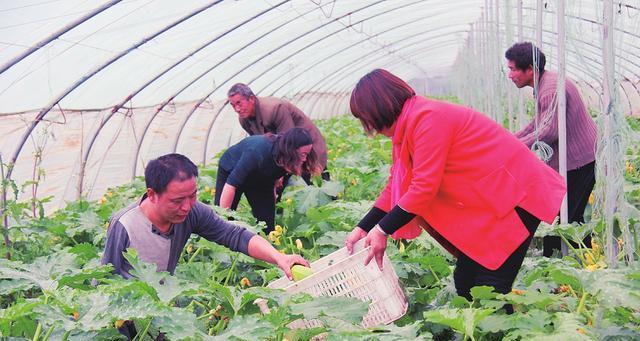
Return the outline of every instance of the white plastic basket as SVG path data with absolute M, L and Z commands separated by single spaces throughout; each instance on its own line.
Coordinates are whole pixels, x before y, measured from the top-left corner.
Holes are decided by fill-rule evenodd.
M 370 301 L 368 313 L 363 317 L 362 326 L 366 328 L 395 321 L 406 313 L 408 306 L 404 293 L 399 283 L 398 278 L 390 261 L 385 253 L 383 259 L 383 270 L 380 271 L 374 258 L 365 268 L 364 261 L 367 256 L 369 248 L 364 248 L 364 239 L 354 244 L 354 253 L 350 257 L 345 247 L 310 264 L 314 273 L 301 281 L 295 282 L 284 277 L 269 284 L 268 288 L 283 289 L 291 294 L 303 292 L 315 297 L 324 296 L 343 296 L 357 298 L 363 301 Z M 290 328 L 308 328 L 320 326 L 321 322 L 314 320 L 300 320 L 290 324 Z

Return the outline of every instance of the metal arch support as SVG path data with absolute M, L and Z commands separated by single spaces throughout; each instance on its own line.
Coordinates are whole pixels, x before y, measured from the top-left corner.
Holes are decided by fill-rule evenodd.
M 439 13 L 427 17 L 423 17 L 407 22 L 401 24 L 390 28 L 380 32 L 378 32 L 367 38 L 352 44 L 344 48 L 339 50 L 332 54 L 328 56 L 319 58 L 319 61 L 318 61 L 296 75 L 291 78 L 296 79 L 307 72 L 311 70 L 318 65 L 338 55 L 347 50 L 352 48 L 357 45 L 361 44 L 381 35 L 389 32 L 423 20 L 430 19 L 434 16 L 438 15 Z M 272 96 L 284 87 L 288 82 L 284 82 L 281 86 L 271 92 L 271 96 Z M 267 85 L 260 90 L 260 92 L 265 90 L 270 85 Z
M 227 30 L 206 42 L 187 54 L 182 58 L 153 77 L 146 82 L 140 87 L 134 91 L 122 101 L 113 107 L 112 111 L 118 111 L 123 105 L 161 77 L 194 55 L 223 37 L 259 17 L 292 0 L 285 0 L 256 14 L 251 17 Z
M 281 24 L 269 30 L 258 37 L 239 48 L 229 55 L 225 56 L 222 60 L 211 67 L 193 79 L 161 104 L 157 110 L 156 114 L 160 111 L 170 102 L 181 93 L 200 79 L 213 70 L 225 62 L 231 59 L 232 57 L 246 48 L 277 30 L 287 25 L 309 13 L 310 13 L 319 9 L 317 7 L 304 13 L 290 21 Z M 177 135 L 176 141 L 174 142 L 174 146 L 177 146 L 179 142 L 179 138 L 182 134 L 182 131 L 186 125 L 187 122 L 195 110 L 195 109 L 189 113 L 181 126 Z M 205 99 L 209 97 L 213 92 L 205 96 Z M 148 124 L 150 125 L 155 117 L 155 115 Z M 198 102 L 197 106 L 199 106 L 204 100 Z M 133 167 L 137 166 L 137 155 L 136 157 L 136 162 Z M 134 167 L 134 175 L 135 175 L 136 170 Z M 325 6 L 323 4 L 319 7 Z M 205 155 L 206 153 L 206 146 L 205 149 Z M 216 122 L 212 122 L 212 124 Z
M 378 58 L 378 55 L 369 53 L 371 52 L 367 50 L 363 59 L 363 55 L 359 55 L 351 62 L 345 64 L 335 72 L 321 79 L 317 82 L 312 85 L 307 91 L 308 94 L 317 88 L 317 87 L 328 79 L 340 74 L 341 71 L 349 67 L 358 62 L 364 62 L 374 57 Z M 433 30 L 429 29 L 404 38 L 403 41 L 406 42 L 410 39 L 423 36 L 425 34 L 435 32 Z M 467 32 L 464 30 L 459 30 L 461 31 L 447 32 L 428 38 L 438 38 L 444 36 L 450 35 L 461 32 Z M 402 50 L 402 47 L 397 48 Z M 438 32 L 439 29 L 434 30 Z M 407 44 L 411 46 L 411 43 Z
M 294 56 L 303 51 L 316 44 L 341 32 L 375 17 L 387 14 L 396 10 L 411 6 L 419 3 L 424 1 L 420 0 L 405 4 L 385 11 L 379 12 L 366 18 L 360 20 L 338 30 L 330 33 L 304 46 L 292 53 L 283 58 L 282 60 L 270 68 L 264 71 L 260 74 L 253 78 L 250 82 L 253 82 L 264 75 L 275 67 L 281 64 L 286 60 Z M 395 28 L 415 23 L 422 20 L 427 19 L 424 17 L 422 17 L 402 24 L 398 26 L 394 27 Z M 367 41 L 381 34 L 381 32 L 358 42 L 357 44 Z M 266 87 L 264 87 L 257 92 L 260 93 L 265 90 Z M 283 76 L 279 76 L 276 80 L 280 79 Z M 389 30 L 383 31 L 388 32 Z M 350 48 L 353 44 L 349 46 Z
M 357 72 L 361 72 L 362 69 L 369 66 L 368 63 L 365 63 L 366 59 L 360 58 L 362 59 L 356 59 L 352 62 L 344 66 L 350 67 L 355 64 L 360 63 L 365 64 L 363 65 L 354 67 L 351 71 L 342 74 L 342 75 L 339 79 L 332 82 L 327 88 L 332 88 L 338 86 L 344 79 L 349 77 L 353 74 Z M 413 51 L 412 55 L 418 55 L 423 52 L 432 50 L 432 45 L 427 45 L 415 51 Z M 457 41 L 451 39 L 444 43 L 438 42 L 438 46 L 442 47 L 450 45 L 456 45 Z M 405 61 L 396 61 L 391 63 L 387 64 L 387 67 L 402 63 Z M 343 88 L 338 88 L 340 89 L 335 91 L 343 90 Z M 338 74 L 337 72 L 333 75 Z
M 405 42 L 412 38 L 419 37 L 427 33 L 432 33 L 443 29 L 446 27 L 442 27 L 434 30 L 432 29 L 425 30 L 409 36 L 402 38 Z M 330 77 L 335 76 L 338 72 L 334 72 L 333 74 L 326 77 L 317 82 L 308 89 L 306 93 L 308 93 L 313 89 L 314 89 L 326 79 Z M 459 30 L 461 31 L 448 32 L 432 37 L 433 38 L 438 38 L 445 35 L 456 34 L 456 33 L 467 32 L 463 30 Z M 337 70 L 341 70 L 348 66 L 352 64 L 353 62 L 345 65 Z M 370 57 L 376 55 L 372 55 L 368 50 L 366 54 Z M 356 60 L 362 60 L 363 56 L 358 56 Z M 358 44 L 358 43 L 349 46 L 349 48 L 352 48 Z M 398 49 L 401 50 L 401 48 Z
M 1 66 L 0 67 L 0 74 L 1 74 L 33 53 L 68 32 L 97 15 L 117 4 L 123 0 L 112 0 L 95 9 L 74 21 L 68 24 L 59 30 L 50 35 L 44 39 L 38 42 L 19 55 L 13 58 Z
M 346 78 L 357 72 L 361 72 L 361 69 L 369 65 L 367 58 L 356 58 L 351 62 L 343 66 L 340 70 L 349 67 L 351 71 L 344 73 L 336 72 L 324 78 L 322 81 L 333 78 L 337 75 L 341 75 L 338 80 L 336 80 L 327 88 L 330 89 L 334 87 L 341 82 Z M 339 88 L 334 91 L 336 93 L 347 92 L 352 85 L 349 85 Z M 457 42 L 454 40 L 449 40 L 448 43 L 441 44 L 438 46 L 443 46 L 452 45 Z M 432 47 L 431 44 L 420 49 L 419 51 L 430 51 Z M 394 65 L 398 63 L 404 63 L 404 61 L 397 61 L 394 63 L 390 63 L 386 67 Z M 358 63 L 365 64 L 363 65 L 352 68 L 351 67 L 352 65 L 359 64 Z M 317 99 L 313 106 L 314 109 L 320 99 Z
M 301 34 L 294 38 L 282 44 L 268 52 L 264 54 L 259 58 L 250 63 L 240 70 L 229 77 L 224 81 L 218 85 L 210 92 L 198 101 L 194 107 L 187 115 L 187 120 L 191 117 L 197 107 L 207 98 L 216 91 L 232 79 L 245 70 L 254 65 L 263 59 L 267 57 L 276 51 L 288 45 L 305 36 L 326 26 L 352 14 L 363 10 L 378 4 L 386 0 L 380 0 L 375 2 L 359 8 L 325 23 L 314 28 L 306 32 Z M 205 140 L 204 155 L 206 155 L 206 144 L 210 137 L 211 128 Z M 214 122 L 210 125 L 212 126 Z
M 140 92 L 175 67 L 194 55 L 195 54 L 224 36 L 250 21 L 291 0 L 286 0 L 255 15 L 243 22 L 222 33 L 189 53 L 184 57 L 149 80 L 143 85 L 128 96 L 121 102 L 113 107 L 110 114 L 105 118 L 94 135 L 93 135 L 89 145 L 82 158 L 81 168 L 84 169 L 84 168 L 94 143 L 101 131 L 106 124 L 113 116 L 126 102 L 130 100 Z M 135 152 L 133 173 L 131 178 L 134 178 L 137 167 L 137 162 L 141 146 L 150 124 L 164 107 L 170 102 L 170 100 L 163 103 L 161 107 L 157 109 L 144 129 L 142 135 Z
M 347 73 L 344 73 L 340 79 L 335 81 L 331 87 L 334 87 L 344 79 L 348 77 L 357 72 L 361 72 L 362 69 L 368 65 L 364 63 L 364 65 L 353 68 L 353 70 Z M 343 92 L 348 93 L 348 90 L 353 86 L 349 84 L 342 87 L 338 87 L 334 92 L 339 93 Z M 415 52 L 411 55 L 419 55 L 419 53 L 423 53 L 431 50 L 432 46 L 430 45 L 422 48 Z M 458 41 L 450 40 L 447 42 L 438 46 L 454 45 Z M 385 67 L 392 67 L 397 64 L 405 62 L 402 61 L 397 61 L 386 65 Z M 357 59 L 349 64 L 362 63 L 361 59 Z M 331 76 L 334 76 L 338 73 L 336 73 Z
M 186 15 L 162 29 L 147 37 L 146 37 L 126 50 L 118 54 L 80 79 L 80 80 L 73 84 L 47 106 L 40 111 L 33 122 L 29 126 L 23 135 L 11 159 L 11 163 L 15 163 L 26 141 L 35 128 L 42 120 L 51 109 L 69 94 L 89 79 L 129 53 L 167 31 L 185 21 L 209 8 L 223 1 L 221 0 L 217 0 L 199 8 L 196 10 Z M 10 179 L 13 168 L 11 168 L 7 174 L 7 178 Z
M 207 130 L 206 139 L 205 137 L 203 152 L 202 164 L 206 166 L 207 155 L 207 151 L 208 141 L 209 141 L 214 124 L 217 118 L 225 107 L 229 104 L 228 100 L 224 102 L 224 103 L 216 113 L 212 122 L 209 126 Z M 228 147 L 229 143 L 228 141 L 227 145 Z M 177 140 L 176 143 L 177 145 Z

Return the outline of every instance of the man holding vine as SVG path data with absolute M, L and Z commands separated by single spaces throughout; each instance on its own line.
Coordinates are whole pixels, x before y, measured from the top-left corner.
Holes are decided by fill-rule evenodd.
M 529 42 L 515 43 L 505 53 L 505 57 L 508 61 L 509 77 L 518 88 L 529 86 L 533 88 L 537 108 L 534 119 L 521 130 L 514 134 L 529 147 L 541 145 L 542 154 L 547 156 L 545 161 L 558 172 L 559 166 L 558 135 L 557 102 L 556 95 L 557 73 L 545 70 L 546 57 L 536 46 Z M 573 82 L 567 79 L 565 83 L 566 93 L 566 104 L 567 168 L 567 182 L 568 222 L 584 223 L 584 212 L 590 195 L 595 183 L 595 156 L 597 132 L 596 124 L 589 114 L 577 88 Z M 543 255 L 550 258 L 554 250 L 560 250 L 560 237 L 554 236 L 546 236 L 543 240 Z M 583 241 L 590 248 L 590 235 Z

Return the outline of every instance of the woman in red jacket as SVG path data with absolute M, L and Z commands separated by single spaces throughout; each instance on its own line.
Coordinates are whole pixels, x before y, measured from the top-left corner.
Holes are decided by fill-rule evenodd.
M 388 236 L 407 239 L 416 238 L 424 228 L 448 250 L 458 258 L 453 278 L 458 294 L 469 299 L 472 286 L 485 285 L 494 287 L 497 292 L 508 293 L 521 266 L 527 249 L 540 220 L 551 223 L 557 215 L 566 190 L 563 179 L 552 169 L 539 160 L 530 150 L 509 132 L 484 115 L 466 107 L 416 96 L 414 90 L 404 81 L 385 70 L 377 69 L 362 77 L 352 92 L 350 102 L 352 114 L 360 120 L 367 134 L 380 133 L 392 139 L 392 165 L 388 182 L 372 208 L 345 240 L 345 244 L 350 251 L 356 241 L 366 237 L 365 244 L 371 247 L 365 264 L 375 258 L 381 269 Z

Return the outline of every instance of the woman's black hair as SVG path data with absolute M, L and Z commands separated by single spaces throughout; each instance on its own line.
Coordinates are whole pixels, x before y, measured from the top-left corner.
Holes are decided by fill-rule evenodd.
M 301 163 L 298 148 L 313 144 L 313 139 L 307 130 L 297 127 L 289 130 L 283 134 L 274 136 L 274 156 L 277 164 L 282 167 L 288 172 L 293 174 L 300 175 L 304 173 L 313 174 L 319 174 L 320 170 L 320 166 L 317 154 L 312 147 L 307 157 L 305 162 Z

